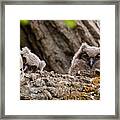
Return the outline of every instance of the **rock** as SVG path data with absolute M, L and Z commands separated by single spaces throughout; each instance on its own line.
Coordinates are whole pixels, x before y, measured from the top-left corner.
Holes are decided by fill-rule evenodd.
M 51 94 L 54 98 L 55 97 L 57 96 L 57 89 L 54 87 L 48 87 L 47 89 Z
M 35 88 L 31 87 L 33 88 L 30 88 L 30 93 L 32 93 L 37 94 L 39 89 L 34 87 Z
M 38 87 L 42 87 L 46 85 L 44 81 L 45 80 L 43 80 L 40 78 L 36 79 L 36 81 L 34 82 L 34 86 Z
M 100 98 L 100 77 L 91 78 L 87 77 L 79 76 L 71 76 L 67 74 L 60 74 L 54 73 L 54 71 L 49 72 L 45 71 L 38 71 L 34 73 L 30 72 L 25 73 L 24 77 L 22 81 L 20 81 L 20 99 L 25 100 L 71 100 L 69 99 L 76 100 L 99 100 Z
M 52 99 L 52 95 L 50 94 L 51 93 L 46 90 L 44 90 L 44 92 L 48 97 L 48 99 Z

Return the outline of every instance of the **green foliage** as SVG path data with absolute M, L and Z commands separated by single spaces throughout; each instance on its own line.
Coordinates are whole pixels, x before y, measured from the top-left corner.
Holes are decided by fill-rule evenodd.
M 20 20 L 20 24 L 24 26 L 29 24 L 31 22 L 28 20 Z
M 73 29 L 74 28 L 78 25 L 77 24 L 75 20 L 64 20 L 64 22 L 68 27 Z

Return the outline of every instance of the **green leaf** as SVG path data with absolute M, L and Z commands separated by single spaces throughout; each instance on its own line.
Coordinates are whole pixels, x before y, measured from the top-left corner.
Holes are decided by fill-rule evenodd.
M 64 23 L 70 28 L 75 28 L 77 25 L 76 21 L 74 20 L 64 20 Z
M 27 25 L 31 22 L 28 20 L 20 20 L 20 24 L 25 26 L 26 25 Z

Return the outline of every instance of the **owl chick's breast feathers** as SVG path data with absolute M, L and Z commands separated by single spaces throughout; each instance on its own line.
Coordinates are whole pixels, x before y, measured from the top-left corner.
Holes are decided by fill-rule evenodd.
M 83 43 L 82 43 L 81 47 L 79 49 L 75 54 L 71 63 L 71 66 L 69 70 L 69 74 L 74 75 L 78 75 L 78 73 L 80 73 L 84 72 L 85 75 L 93 76 L 93 73 L 94 75 L 96 68 L 97 70 L 100 69 L 100 49 L 99 47 L 91 46 L 87 45 L 89 44 Z

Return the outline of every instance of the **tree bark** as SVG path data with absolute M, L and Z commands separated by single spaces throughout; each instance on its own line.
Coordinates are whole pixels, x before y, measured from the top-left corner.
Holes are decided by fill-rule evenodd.
M 48 71 L 54 70 L 55 72 L 60 73 L 67 73 L 71 64 L 72 59 L 75 53 L 79 48 L 83 42 L 85 42 L 92 46 L 100 46 L 100 26 L 99 21 L 93 20 L 82 20 L 76 21 L 78 26 L 73 29 L 70 28 L 64 24 L 64 21 L 60 20 L 54 21 L 50 21 L 32 20 L 29 25 L 25 26 L 20 25 L 20 48 L 27 46 L 30 50 L 38 56 L 41 60 L 45 60 L 45 61 L 47 65 L 45 69 Z

